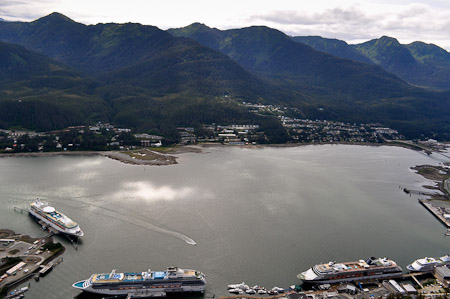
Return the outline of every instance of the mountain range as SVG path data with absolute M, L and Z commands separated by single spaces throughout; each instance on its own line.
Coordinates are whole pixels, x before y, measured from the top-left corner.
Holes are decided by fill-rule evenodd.
M 328 39 L 316 36 L 297 36 L 292 38 L 294 41 L 308 45 L 317 50 L 331 54 L 335 56 L 362 62 L 375 64 L 392 73 L 409 83 L 418 86 L 446 90 L 450 90 L 450 53 L 438 46 L 417 41 L 406 45 L 401 44 L 394 38 L 385 36 L 361 44 L 349 45 L 346 42 L 334 39 Z
M 0 22 L 0 95 L 0 126 L 5 128 L 15 126 L 43 130 L 96 121 L 109 121 L 141 131 L 157 133 L 176 138 L 176 126 L 184 125 L 197 126 L 202 123 L 259 123 L 262 129 L 272 132 L 270 142 L 282 142 L 286 137 L 275 117 L 252 114 L 238 103 L 242 101 L 284 105 L 295 108 L 299 117 L 359 122 L 378 122 L 397 129 L 409 137 L 428 136 L 449 138 L 450 92 L 443 90 L 450 80 L 441 80 L 440 86 L 432 86 L 425 81 L 413 82 L 388 69 L 389 65 L 396 70 L 409 61 L 401 55 L 391 56 L 373 43 L 350 46 L 341 41 L 316 38 L 316 46 L 298 37 L 292 38 L 277 30 L 262 26 L 221 31 L 198 23 L 185 27 L 164 31 L 155 27 L 132 23 L 86 25 L 78 23 L 57 12 L 32 22 Z M 415 62 L 437 67 L 445 74 L 447 60 L 446 51 L 416 43 L 407 46 Z M 424 79 L 426 72 L 413 63 L 403 71 L 419 73 Z

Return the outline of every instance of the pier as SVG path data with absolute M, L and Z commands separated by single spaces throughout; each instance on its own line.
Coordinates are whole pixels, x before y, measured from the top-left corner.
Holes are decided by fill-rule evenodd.
M 134 293 L 131 293 L 127 295 L 126 299 L 143 298 L 160 297 L 166 297 L 167 294 L 164 292 L 157 292 L 159 293 L 151 292 L 138 292 Z M 115 296 L 114 298 L 116 298 Z
M 423 195 L 429 196 L 438 195 L 438 193 L 434 193 L 422 191 L 407 189 L 408 188 L 403 188 L 403 191 L 408 194 L 412 194 Z
M 445 214 L 446 213 L 441 211 L 442 208 L 438 208 L 432 205 L 429 200 L 419 199 L 420 204 L 421 204 L 428 210 L 439 220 L 448 228 L 446 229 L 450 228 L 450 220 L 447 220 L 444 216 Z
M 235 299 L 239 298 L 246 299 L 244 298 L 251 299 L 262 299 L 260 298 L 268 299 L 272 299 L 276 298 L 285 297 L 290 294 L 292 293 L 296 293 L 293 291 L 289 291 L 291 292 L 287 292 L 276 295 L 269 296 L 265 296 L 259 295 L 260 296 L 254 295 L 256 296 L 245 294 L 240 295 L 224 296 L 218 298 L 221 299 Z
M 38 273 L 39 276 L 42 277 L 44 276 L 54 268 L 51 266 L 40 265 L 40 269 L 41 268 Z
M 414 275 L 410 277 L 412 277 L 412 278 L 415 282 L 415 284 L 416 282 L 418 286 L 419 285 L 422 290 L 424 288 L 422 284 L 418 281 L 415 275 Z

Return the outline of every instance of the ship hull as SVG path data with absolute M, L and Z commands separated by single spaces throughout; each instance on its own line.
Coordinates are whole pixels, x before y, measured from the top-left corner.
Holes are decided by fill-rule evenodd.
M 434 268 L 435 268 L 436 264 L 431 265 L 423 266 L 423 267 L 419 269 L 415 269 L 412 265 L 407 265 L 407 267 L 406 267 L 409 272 L 416 272 L 418 273 L 423 272 L 421 273 L 429 272 L 433 272 Z
M 120 296 L 125 295 L 132 295 L 138 297 L 164 297 L 170 293 L 204 293 L 206 286 L 206 282 L 204 274 L 198 271 L 187 269 L 183 269 L 176 267 L 168 267 L 166 271 L 151 271 L 150 269 L 146 272 L 127 272 L 117 273 L 114 269 L 110 274 L 106 273 L 92 274 L 89 279 L 77 282 L 72 285 L 75 288 L 85 292 L 111 296 L 116 295 Z
M 76 285 L 82 285 L 86 281 L 81 281 L 74 284 L 72 286 L 84 292 L 97 294 L 104 295 L 126 295 L 133 294 L 142 296 L 145 295 L 149 297 L 164 297 L 170 293 L 192 293 L 190 292 L 204 293 L 205 289 L 205 286 L 184 286 L 172 288 L 170 287 L 161 287 L 141 285 L 134 286 L 130 287 L 126 287 L 114 286 L 101 288 L 90 285 L 87 287 L 79 287 Z

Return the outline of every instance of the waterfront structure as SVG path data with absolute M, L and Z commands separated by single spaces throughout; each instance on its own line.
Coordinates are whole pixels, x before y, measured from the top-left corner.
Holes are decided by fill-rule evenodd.
M 371 257 L 366 260 L 362 260 L 342 263 L 330 262 L 326 264 L 319 264 L 314 266 L 306 271 L 301 273 L 297 277 L 305 282 L 320 284 L 321 283 L 330 283 L 354 281 L 360 280 L 375 279 L 395 277 L 402 275 L 402 268 L 393 261 L 387 258 L 377 258 Z
M 436 266 L 450 264 L 450 255 L 446 255 L 436 259 L 427 257 L 420 259 L 415 260 L 414 262 L 408 265 L 407 264 L 407 269 L 412 272 L 432 272 Z
M 437 266 L 435 269 L 435 276 L 442 282 L 444 287 L 450 287 L 450 269 L 448 265 L 447 266 L 443 265 L 445 266 Z
M 38 199 L 31 203 L 29 209 L 29 213 L 33 216 L 42 221 L 47 225 L 51 227 L 59 232 L 69 235 L 77 237 L 82 237 L 84 234 L 78 224 L 71 219 L 65 215 L 55 210 L 55 208 L 43 202 Z
M 6 271 L 6 274 L 10 276 L 14 274 L 16 272 L 23 267 L 27 265 L 25 262 L 21 262 L 19 263 L 13 267 Z
M 176 267 L 170 267 L 165 271 L 151 271 L 150 269 L 146 272 L 116 273 L 114 269 L 110 274 L 94 274 L 88 279 L 77 282 L 72 285 L 75 288 L 87 292 L 105 295 L 137 295 L 142 296 L 146 295 L 150 297 L 162 297 L 169 293 L 198 292 L 203 293 L 205 289 L 206 285 L 205 275 L 198 271 L 187 269 L 183 269 Z

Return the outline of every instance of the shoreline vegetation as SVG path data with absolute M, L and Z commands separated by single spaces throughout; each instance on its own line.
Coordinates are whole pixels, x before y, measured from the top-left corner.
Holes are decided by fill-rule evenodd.
M 244 145 L 230 145 L 215 143 L 201 143 L 194 145 L 179 145 L 171 147 L 142 148 L 133 150 L 122 151 L 59 151 L 53 152 L 1 153 L 0 157 L 46 157 L 62 155 L 76 156 L 85 155 L 96 155 L 106 157 L 123 163 L 135 165 L 158 166 L 164 166 L 177 164 L 177 155 L 185 153 L 202 153 L 204 148 L 220 146 L 234 146 L 246 148 L 283 147 L 292 147 L 312 145 L 348 145 L 371 146 L 396 146 L 417 151 L 423 151 L 428 155 L 434 152 L 439 152 L 441 151 L 428 147 L 422 146 L 406 141 L 389 141 L 384 143 L 350 142 L 344 142 L 296 143 L 274 144 L 262 144 L 254 145 L 250 144 Z

